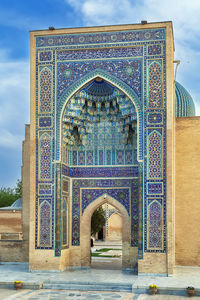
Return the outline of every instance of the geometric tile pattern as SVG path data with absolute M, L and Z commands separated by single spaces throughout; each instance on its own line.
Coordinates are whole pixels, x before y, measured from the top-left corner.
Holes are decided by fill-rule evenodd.
M 65 35 L 65 34 L 58 36 L 59 35 L 44 36 L 40 36 L 36 38 L 36 47 L 40 48 L 56 46 L 77 45 L 83 45 L 94 44 L 99 45 L 108 43 L 129 42 L 139 42 L 137 41 L 149 42 L 156 41 L 165 40 L 165 28 L 155 28 L 157 29 L 135 30 L 129 31 L 109 32 L 99 33 L 77 34 L 69 34 Z
M 116 58 L 127 56 L 127 57 L 134 56 L 142 56 L 143 54 L 143 48 L 142 46 L 140 47 L 132 47 L 126 48 L 124 49 L 119 47 L 114 49 L 110 48 L 109 50 L 107 49 L 102 49 L 102 51 L 98 51 L 98 49 L 83 49 L 78 51 L 78 52 L 73 50 L 63 51 L 58 51 L 57 59 L 60 61 L 65 60 L 80 60 L 85 59 L 86 55 L 88 60 L 89 59 L 93 59 L 95 55 L 96 60 L 97 59 L 104 58 L 113 58 L 118 57 Z
M 43 52 L 39 52 L 39 61 L 42 62 L 52 61 L 52 51 L 41 51 Z
M 39 184 L 39 194 L 42 195 L 51 195 L 52 193 L 52 188 L 51 184 Z
M 161 108 L 162 106 L 162 68 L 160 63 L 154 61 L 149 64 L 148 74 L 149 78 L 148 97 L 148 107 L 151 108 Z
M 82 214 L 87 207 L 87 206 L 99 197 L 103 195 L 104 193 L 118 200 L 126 209 L 129 214 L 130 214 L 130 205 L 129 201 L 130 201 L 129 189 L 126 189 L 122 188 L 120 189 L 82 189 L 81 193 L 82 199 L 81 204 L 82 202 Z
M 147 60 L 147 71 L 145 74 L 147 90 L 145 94 L 147 111 L 145 117 L 145 121 L 146 129 L 144 141 L 144 150 L 147 155 L 146 163 L 144 165 L 144 180 L 147 183 L 143 185 L 144 195 L 144 243 L 144 252 L 166 252 L 166 233 L 165 229 L 166 221 L 166 91 L 165 87 L 166 82 L 165 47 L 155 47 L 154 49 L 149 46 L 148 51 L 149 56 L 153 57 L 153 52 L 160 51 L 161 56 L 157 58 L 152 58 Z M 149 207 L 149 200 L 152 196 L 160 199 L 160 210 L 156 213 L 157 204 L 152 204 L 152 207 Z M 162 231 L 158 225 L 158 224 L 165 224 Z M 151 215 L 153 222 L 149 221 L 150 211 Z
M 148 182 L 147 185 L 147 194 L 150 195 L 158 195 L 163 194 L 163 183 L 161 182 Z
M 158 199 L 154 199 L 153 201 L 152 199 L 148 201 L 148 248 L 151 249 L 151 248 L 154 249 L 155 248 L 162 249 L 162 226 L 163 228 L 162 221 L 162 200 Z
M 55 255 L 60 255 L 61 244 L 66 241 L 69 228 L 67 222 L 69 210 L 64 207 L 68 205 L 67 199 L 63 200 L 63 191 L 54 191 L 60 186 L 62 190 L 62 184 L 55 181 L 55 161 L 62 159 L 60 150 L 62 110 L 73 94 L 95 77 L 100 76 L 126 94 L 134 103 L 137 113 L 137 146 L 133 149 L 119 148 L 113 149 L 105 144 L 102 148 L 75 149 L 71 157 L 71 166 L 63 166 L 62 172 L 67 176 L 74 176 L 73 182 L 72 231 L 72 245 L 78 245 L 80 241 L 80 217 L 81 209 L 80 188 L 98 190 L 126 189 L 131 187 L 131 197 L 129 209 L 131 213 L 132 246 L 137 245 L 145 252 L 166 252 L 166 72 L 165 49 L 165 29 L 150 29 L 113 32 L 41 36 L 36 37 L 36 178 L 36 194 L 41 196 L 36 201 L 36 248 L 43 249 L 55 249 Z M 140 162 L 140 180 L 138 186 L 138 178 L 132 179 L 130 164 L 135 164 L 137 151 Z M 133 177 L 138 177 L 138 170 L 133 166 Z M 123 177 L 131 177 L 125 179 L 119 178 L 118 167 Z M 95 173 L 95 166 L 102 164 L 102 167 L 96 167 Z M 148 140 L 150 142 L 148 150 L 147 148 Z M 43 215 L 45 222 L 41 223 Z M 66 183 L 63 188 L 68 189 Z M 122 165 L 116 166 L 117 162 Z M 110 168 L 110 164 L 115 166 Z M 102 174 L 101 178 L 96 178 Z
M 51 242 L 51 218 L 52 220 L 51 211 L 51 206 L 48 201 L 44 200 L 40 205 L 40 246 L 50 246 Z
M 44 132 L 40 137 L 40 179 L 50 179 L 51 177 L 51 137 L 48 133 Z
M 148 48 L 148 55 L 161 55 L 162 53 L 162 45 L 158 44 L 153 44 L 155 45 L 149 45 Z
M 51 117 L 42 117 L 40 118 L 39 119 L 39 127 L 51 127 L 52 126 L 52 122 Z
M 71 61 L 71 62 L 66 61 L 58 62 L 57 77 L 58 75 L 58 86 L 57 88 L 58 96 L 61 96 L 70 85 L 71 84 L 78 79 L 91 72 L 98 68 L 109 71 L 113 75 L 117 75 L 118 72 L 121 80 L 126 81 L 128 85 L 132 84 L 132 88 L 135 92 L 137 96 L 141 96 L 141 60 L 132 58 L 133 59 L 128 59 L 124 61 L 119 60 L 107 61 L 106 62 L 102 61 L 84 61 L 84 63 Z M 129 75 L 127 72 L 127 68 L 133 68 L 133 74 Z M 71 77 L 66 77 L 66 70 L 69 72 L 71 69 Z M 58 99 L 58 104 L 60 104 L 59 97 Z
M 44 67 L 40 72 L 40 112 L 42 113 L 51 112 L 51 107 L 52 89 L 52 78 L 51 69 Z
M 148 142 L 147 146 L 148 156 L 148 178 L 162 178 L 162 137 L 160 133 L 156 130 L 153 130 L 148 136 Z
M 161 112 L 157 113 L 158 112 L 154 113 L 148 113 L 147 116 L 147 124 L 150 125 L 162 125 L 163 120 L 163 116 Z
M 138 246 L 138 179 L 89 179 L 91 180 L 83 179 L 74 179 L 72 183 L 72 245 L 76 246 L 80 245 L 80 215 L 90 203 L 96 199 L 100 196 L 104 194 L 108 194 L 109 195 L 121 203 L 126 209 L 129 214 L 131 209 L 131 226 L 132 246 Z
M 137 165 L 133 166 L 111 167 L 101 167 L 95 168 L 97 167 L 73 167 L 67 168 L 64 164 L 63 167 L 63 175 L 72 177 L 73 178 L 98 178 L 107 177 L 105 178 L 113 177 L 117 178 L 118 177 L 132 177 L 137 178 L 138 176 L 138 167 Z

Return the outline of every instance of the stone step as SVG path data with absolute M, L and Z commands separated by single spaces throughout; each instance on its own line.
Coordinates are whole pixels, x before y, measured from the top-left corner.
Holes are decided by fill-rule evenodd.
M 158 289 L 157 294 L 160 295 L 170 295 L 183 296 L 187 296 L 187 294 L 186 287 L 164 286 L 158 286 Z M 149 286 L 145 285 L 142 285 L 138 286 L 134 284 L 133 283 L 132 291 L 133 293 L 138 294 L 149 294 Z M 195 289 L 195 296 L 200 296 L 200 289 L 196 288 Z
M 41 282 L 27 282 L 23 281 L 23 289 L 41 289 L 43 285 L 43 283 Z M 0 282 L 0 289 L 14 289 L 14 282 L 10 282 L 4 281 L 6 282 Z
M 121 291 L 132 292 L 132 284 L 115 283 L 111 283 L 85 282 L 44 282 L 43 285 L 43 289 L 55 289 L 72 290 L 91 291 Z

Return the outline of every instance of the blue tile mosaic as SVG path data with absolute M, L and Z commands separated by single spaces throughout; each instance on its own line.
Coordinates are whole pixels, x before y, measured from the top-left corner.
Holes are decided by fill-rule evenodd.
M 148 181 L 147 186 L 148 186 L 147 190 L 147 193 L 150 195 L 159 195 L 163 193 L 163 186 L 162 182 L 153 182 L 149 183 Z
M 113 177 L 136 177 L 137 179 L 138 175 L 138 166 L 134 166 L 130 167 L 126 166 L 128 167 L 97 167 L 70 167 L 67 173 L 66 174 L 68 173 L 70 177 L 83 178 L 89 178 L 108 177 L 106 178 Z
M 36 239 L 35 246 L 39 249 L 55 249 L 55 255 L 60 255 L 62 244 L 67 242 L 67 199 L 64 200 L 64 193 L 69 193 L 69 185 L 64 183 L 63 185 L 58 184 L 58 176 L 62 182 L 62 176 L 82 179 L 73 179 L 72 238 L 72 245 L 80 245 L 80 213 L 81 209 L 80 188 L 87 190 L 92 199 L 104 190 L 109 190 L 110 194 L 115 193 L 115 197 L 120 203 L 120 189 L 124 189 L 125 196 L 127 190 L 131 188 L 131 196 L 123 204 L 130 213 L 131 219 L 131 246 L 139 246 L 140 259 L 143 252 L 166 252 L 166 72 L 165 49 L 165 28 L 113 32 L 40 36 L 36 38 L 36 174 L 36 194 L 41 196 L 36 201 Z M 133 103 L 135 114 L 124 98 L 119 105 L 122 112 L 134 116 L 137 126 L 137 143 L 130 149 L 127 145 L 122 148 L 114 146 L 122 144 L 121 140 L 112 144 L 112 139 L 107 131 L 107 144 L 103 142 L 105 131 L 96 135 L 92 140 L 88 140 L 88 148 L 80 147 L 71 151 L 67 150 L 65 159 L 68 165 L 62 164 L 62 167 L 55 172 L 55 161 L 63 161 L 62 152 L 60 147 L 62 139 L 62 113 L 68 100 L 72 99 L 75 94 L 97 77 L 101 77 L 108 83 L 118 89 Z M 140 160 L 140 176 L 138 172 L 138 166 L 131 166 Z M 93 109 L 89 102 L 88 107 L 91 114 Z M 70 116 L 70 106 L 65 112 Z M 84 208 L 90 202 L 84 200 Z M 108 113 L 109 109 L 106 105 L 104 109 Z M 97 104 L 95 110 L 100 111 Z M 127 131 L 122 133 L 127 137 Z M 90 190 L 95 189 L 94 195 Z M 69 136 L 64 137 L 69 140 Z M 150 142 L 149 148 L 146 146 Z M 55 185 L 55 189 L 50 188 Z
M 39 127 L 51 127 L 52 125 L 52 121 L 51 117 L 40 117 L 39 120 Z
M 138 221 L 139 223 L 138 208 L 139 203 L 138 200 L 138 178 L 134 179 L 89 179 L 73 179 L 72 186 L 72 245 L 76 246 L 80 245 L 80 224 L 81 208 L 83 212 L 90 203 L 95 200 L 100 196 L 104 194 L 108 194 L 115 199 L 125 207 L 130 215 L 130 206 L 131 208 L 131 246 L 138 246 Z
M 108 58 L 130 57 L 137 56 L 143 56 L 143 48 L 142 46 L 134 47 L 124 48 L 120 47 L 118 48 L 113 48 L 101 49 L 101 51 L 98 50 L 100 49 L 85 49 L 77 51 L 76 50 L 58 51 L 57 56 L 57 60 L 59 61 L 68 60 L 66 61 L 73 60 L 84 60 L 87 56 L 87 59 L 93 59 L 95 56 L 95 59 Z
M 114 188 L 116 189 L 82 189 L 81 194 L 82 192 L 82 197 L 81 201 L 82 205 L 82 214 L 87 207 L 87 206 L 99 197 L 105 194 L 110 196 L 113 198 L 118 200 L 126 209 L 129 214 L 130 214 L 130 190 L 128 189 L 120 188 L 122 189 L 118 189 Z
M 36 46 L 39 48 L 45 47 L 75 45 L 99 44 L 105 44 L 121 42 L 135 42 L 142 41 L 144 42 L 165 40 L 165 29 L 160 28 L 158 29 L 148 29 L 127 31 L 113 32 L 88 33 L 86 34 L 71 34 L 56 36 L 50 35 L 52 36 L 41 36 L 36 38 Z

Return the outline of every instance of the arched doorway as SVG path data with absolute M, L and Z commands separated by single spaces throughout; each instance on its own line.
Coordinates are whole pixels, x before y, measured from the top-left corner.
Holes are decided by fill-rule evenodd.
M 122 269 L 122 232 L 123 220 L 121 215 L 118 209 L 107 202 L 95 210 L 92 216 L 91 223 L 91 228 L 93 247 L 91 247 L 91 268 L 98 269 L 103 269 L 118 270 Z
M 105 194 L 98 198 L 90 204 L 88 206 L 81 217 L 80 230 L 80 234 L 81 256 L 81 260 L 82 266 L 90 266 L 91 261 L 90 258 L 91 253 L 90 250 L 91 226 L 90 227 L 91 222 L 91 218 L 93 213 L 97 208 L 105 203 L 109 204 L 116 208 L 120 212 L 122 219 L 122 268 L 126 268 L 135 267 L 137 263 L 137 251 L 134 251 L 131 246 L 131 219 L 127 211 L 122 204 L 115 199 L 106 194 Z

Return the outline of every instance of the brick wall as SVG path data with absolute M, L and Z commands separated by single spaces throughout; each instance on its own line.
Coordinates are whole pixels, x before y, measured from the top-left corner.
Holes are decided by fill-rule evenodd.
M 200 266 L 200 215 L 199 217 L 200 209 L 200 117 L 185 117 L 176 119 L 176 176 L 175 217 L 175 259 L 177 265 Z
M 22 219 L 22 214 L 21 210 L 0 210 L 0 233 L 15 233 L 22 232 L 22 222 L 21 217 Z

